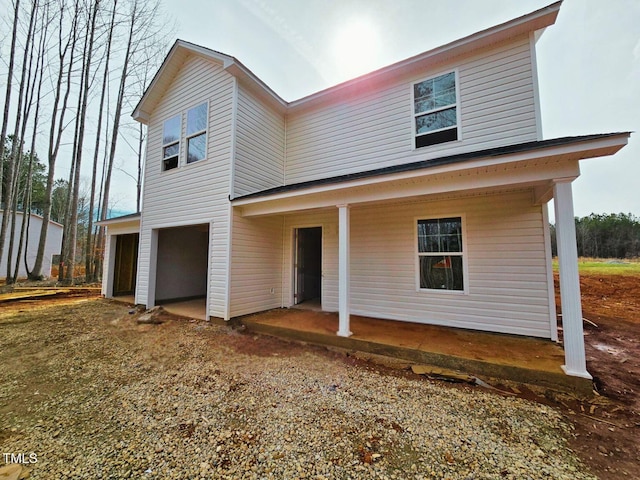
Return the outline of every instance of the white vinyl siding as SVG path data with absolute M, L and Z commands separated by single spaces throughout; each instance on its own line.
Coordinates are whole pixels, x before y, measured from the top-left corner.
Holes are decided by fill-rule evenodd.
M 528 35 L 447 65 L 438 66 L 436 72 L 423 71 L 410 78 L 399 78 L 397 83 L 334 102 L 325 107 L 316 107 L 291 113 L 287 116 L 285 183 L 289 184 L 364 171 L 444 156 L 530 141 L 537 140 L 535 98 L 530 42 Z M 452 71 L 458 71 L 460 141 L 435 145 L 417 149 L 413 148 L 413 120 L 412 85 L 433 73 Z
M 351 213 L 351 314 L 415 322 L 550 338 L 550 315 L 542 207 L 531 205 L 531 192 L 516 193 L 443 201 L 364 207 L 352 206 Z M 415 232 L 416 218 L 439 218 L 458 215 L 464 211 L 466 231 L 465 254 L 468 262 L 467 295 L 453 295 L 449 292 L 416 290 Z
M 285 125 L 284 116 L 266 105 L 239 84 L 236 127 L 236 146 L 234 186 L 234 196 L 239 196 L 283 185 L 284 177 L 284 159 Z
M 230 283 L 231 287 L 230 318 L 275 308 L 282 307 L 282 280 L 283 218 L 279 216 L 263 218 L 244 218 L 234 210 Z
M 206 223 L 210 225 L 209 279 L 209 316 L 224 317 L 226 304 L 227 258 L 229 227 L 229 184 L 232 132 L 233 78 L 216 63 L 192 56 L 187 58 L 184 64 L 165 93 L 162 100 L 150 117 L 144 185 L 143 212 L 141 228 L 137 293 L 137 301 L 145 305 L 155 300 L 146 298 L 155 269 L 151 264 L 152 230 L 181 225 L 193 225 Z M 161 172 L 162 131 L 163 121 L 184 111 L 185 107 L 198 105 L 204 102 L 209 102 L 206 159 L 165 172 Z M 182 122 L 182 139 L 186 136 L 186 122 Z
M 18 277 L 26 277 L 27 274 L 24 263 L 24 256 L 26 255 L 29 266 L 32 267 L 35 263 L 39 242 L 39 237 L 43 224 L 43 217 L 34 213 L 30 217 L 27 235 L 26 245 L 23 249 L 18 268 Z M 50 221 L 48 228 L 47 238 L 45 247 L 42 270 L 42 275 L 48 278 L 51 274 L 53 256 L 61 253 L 62 238 L 63 225 Z M 17 211 L 16 216 L 17 227 L 13 233 L 14 248 L 10 263 L 11 268 L 11 272 L 14 272 L 18 247 L 20 240 L 21 229 L 20 226 L 23 220 L 23 213 Z M 7 266 L 9 245 L 12 239 L 10 230 L 8 230 L 5 239 L 3 256 L 0 260 L 0 275 L 4 278 L 7 271 Z M 0 209 L 0 222 L 5 213 Z

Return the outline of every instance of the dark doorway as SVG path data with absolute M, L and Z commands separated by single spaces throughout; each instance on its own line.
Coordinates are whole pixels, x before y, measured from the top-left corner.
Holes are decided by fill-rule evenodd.
M 322 227 L 313 227 L 311 228 L 298 228 L 295 232 L 296 238 L 295 261 L 295 294 L 294 303 L 297 304 L 314 300 L 320 302 L 321 296 L 322 272 Z
M 208 281 L 209 236 L 209 224 L 204 224 L 167 228 L 158 230 L 155 300 L 155 305 L 201 298 L 206 298 Z
M 131 295 L 135 293 L 135 289 L 137 269 L 137 261 L 139 237 L 137 232 L 132 234 L 118 235 L 116 237 L 115 262 L 113 292 L 113 296 Z

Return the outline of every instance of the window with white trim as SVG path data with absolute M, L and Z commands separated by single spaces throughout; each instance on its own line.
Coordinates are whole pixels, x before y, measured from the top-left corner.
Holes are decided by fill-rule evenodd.
M 187 154 L 186 162 L 191 163 L 202 160 L 206 157 L 206 135 L 207 127 L 208 107 L 207 103 L 203 103 L 188 110 L 186 116 L 186 148 Z
M 418 148 L 458 140 L 458 106 L 456 88 L 456 72 L 454 71 L 413 84 L 413 106 L 415 137 L 415 147 Z
M 162 171 L 170 170 L 178 167 L 180 150 L 181 124 L 181 116 L 179 115 L 166 120 L 163 125 L 163 143 L 162 156 L 163 154 L 162 167 Z
M 462 226 L 462 217 L 450 217 L 448 218 L 422 219 L 417 220 L 417 230 L 418 280 L 420 289 L 464 291 L 464 256 Z

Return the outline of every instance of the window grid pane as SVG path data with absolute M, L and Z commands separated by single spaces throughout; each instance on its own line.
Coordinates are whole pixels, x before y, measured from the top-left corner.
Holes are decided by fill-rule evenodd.
M 163 152 L 163 157 L 164 159 L 179 155 L 179 143 L 175 143 L 175 144 L 164 147 Z
M 187 163 L 192 163 L 201 160 L 205 158 L 206 142 L 206 135 L 204 133 L 188 139 L 187 144 L 188 153 L 187 154 Z
M 203 103 L 187 111 L 187 120 L 186 135 L 188 136 L 201 131 L 206 130 L 207 124 L 207 104 Z
M 414 113 L 420 113 L 427 112 L 436 108 L 444 107 L 450 105 L 455 105 L 456 101 L 455 76 L 455 72 L 450 73 L 414 84 Z
M 418 249 L 419 253 L 462 253 L 463 249 L 462 238 L 462 227 L 460 217 L 453 218 L 418 220 Z
M 417 225 L 418 242 L 419 282 L 419 289 L 444 290 L 460 291 L 464 290 L 463 249 L 462 236 L 462 221 L 460 216 L 447 218 L 418 220 Z
M 464 290 L 463 271 L 463 267 L 462 256 L 422 256 L 419 258 L 420 264 L 420 288 L 425 289 L 450 290 Z
M 416 133 L 419 134 L 426 133 L 448 127 L 453 127 L 457 125 L 457 113 L 455 107 L 423 115 L 416 117 Z
M 171 143 L 179 141 L 180 135 L 180 116 L 176 116 L 169 119 L 164 122 L 163 131 L 163 145 L 171 144 Z

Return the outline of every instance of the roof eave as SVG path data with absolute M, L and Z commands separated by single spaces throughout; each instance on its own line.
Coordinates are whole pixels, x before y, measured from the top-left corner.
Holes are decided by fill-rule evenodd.
M 339 190 L 356 186 L 427 175 L 433 175 L 447 171 L 455 171 L 528 160 L 535 158 L 547 158 L 560 155 L 578 161 L 583 159 L 614 155 L 629 142 L 630 132 L 589 135 L 579 137 L 570 137 L 531 142 L 527 144 L 521 144 L 427 160 L 355 174 L 288 185 L 246 195 L 231 200 L 234 207 L 327 191 Z
M 162 63 L 134 110 L 132 114 L 133 119 L 146 125 L 149 122 L 151 113 L 156 104 L 157 89 L 162 87 L 160 84 L 164 76 L 172 74 L 171 69 L 179 67 L 173 63 L 180 61 L 179 57 L 180 53 L 192 53 L 201 56 L 217 63 L 226 68 L 236 61 L 234 58 L 219 52 L 179 39 L 175 41 Z
M 289 104 L 277 94 L 244 65 L 239 61 L 235 59 L 225 67 L 228 72 L 249 87 L 251 91 L 257 94 L 263 99 L 267 101 L 279 111 L 284 112 L 287 108 Z
M 256 92 L 283 112 L 288 104 L 246 67 L 234 57 L 219 52 L 178 38 L 167 54 L 162 64 L 138 103 L 132 114 L 133 119 L 147 125 L 150 120 L 150 115 L 156 103 L 154 99 L 157 89 L 163 87 L 159 84 L 164 76 L 171 73 L 173 62 L 179 61 L 178 57 L 181 52 L 194 54 L 215 62 L 219 64 L 232 75 L 249 85 Z
M 109 226 L 125 224 L 132 223 L 130 224 L 135 224 L 135 223 L 139 224 L 141 219 L 141 213 L 133 213 L 135 214 L 130 214 L 103 220 L 96 222 L 96 225 L 103 226 Z

